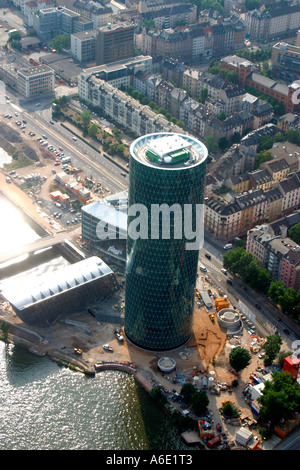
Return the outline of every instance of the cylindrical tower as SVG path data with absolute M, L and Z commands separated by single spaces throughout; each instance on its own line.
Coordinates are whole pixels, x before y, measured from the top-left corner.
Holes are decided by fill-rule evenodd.
M 201 142 L 190 136 L 171 133 L 148 134 L 135 140 L 130 146 L 130 174 L 128 218 L 127 253 L 125 308 L 125 334 L 130 341 L 141 348 L 156 351 L 162 351 L 176 348 L 187 342 L 192 332 L 192 322 L 194 291 L 197 275 L 197 267 L 199 252 L 199 240 L 194 238 L 194 245 L 192 245 L 192 232 L 197 239 L 199 235 L 199 228 L 203 229 L 203 219 L 199 220 L 203 203 L 206 169 L 207 149 Z

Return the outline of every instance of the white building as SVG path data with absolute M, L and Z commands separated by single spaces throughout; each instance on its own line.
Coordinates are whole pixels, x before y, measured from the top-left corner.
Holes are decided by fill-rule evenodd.
M 54 2 L 51 0 L 32 0 L 24 2 L 23 0 L 22 1 L 22 3 L 21 8 L 24 15 L 24 23 L 28 26 L 32 27 L 33 25 L 33 17 L 35 12 L 46 8 L 51 8 L 55 6 Z
M 39 96 L 43 94 L 54 92 L 55 86 L 55 79 L 54 70 L 46 65 L 42 65 L 38 66 L 32 67 L 26 69 L 22 69 L 18 70 L 17 75 L 17 80 L 18 90 L 23 96 L 27 98 L 35 96 Z

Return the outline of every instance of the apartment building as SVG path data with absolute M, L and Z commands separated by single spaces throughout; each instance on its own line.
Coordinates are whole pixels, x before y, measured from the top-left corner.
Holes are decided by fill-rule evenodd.
M 296 114 L 292 113 L 288 113 L 279 117 L 277 120 L 277 124 L 278 128 L 285 132 L 289 130 L 295 130 L 299 131 L 300 129 L 300 116 Z
M 205 202 L 204 219 L 204 225 L 206 230 L 217 238 L 223 240 L 228 240 L 245 233 L 259 223 L 261 223 L 265 220 L 267 208 L 267 198 L 262 190 L 254 190 L 244 194 L 240 195 L 234 198 L 232 202 L 228 202 L 220 198 L 213 196 Z
M 250 252 L 258 261 L 260 265 L 270 273 L 274 281 L 283 280 L 287 288 L 293 286 L 297 283 L 297 267 L 299 258 L 297 255 L 299 247 L 288 237 L 280 235 L 275 236 L 269 233 L 267 225 L 261 225 L 249 230 L 247 234 L 246 251 Z M 294 255 L 291 263 L 291 254 Z
M 73 4 L 72 9 L 79 14 L 92 20 L 93 24 L 93 29 L 97 29 L 113 21 L 113 12 L 112 8 L 106 5 L 101 5 L 103 4 L 94 1 L 76 0 Z
M 276 36 L 284 36 L 288 30 L 290 35 L 298 30 L 300 22 L 300 4 L 289 5 L 285 2 L 275 2 L 272 7 L 264 8 L 257 10 L 248 11 L 245 15 L 245 20 L 246 32 L 253 38 L 267 40 L 272 38 L 276 38 Z
M 292 246 L 289 250 L 283 257 L 281 261 L 280 278 L 283 282 L 286 288 L 292 288 L 298 291 L 300 290 L 300 246 Z
M 35 12 L 44 9 L 49 8 L 53 8 L 55 5 L 53 1 L 51 0 L 31 0 L 23 4 L 23 6 L 24 22 L 26 26 L 31 27 L 33 26 L 33 17 Z
M 230 234 L 228 238 L 242 234 L 249 230 L 255 226 L 275 219 L 282 214 L 291 214 L 300 208 L 300 172 L 293 173 L 283 180 L 279 182 L 273 183 L 271 187 L 265 190 L 261 189 L 250 189 L 247 193 L 239 195 L 229 202 L 214 196 L 206 202 L 205 213 L 205 227 L 218 238 L 223 239 L 227 239 L 227 235 Z M 234 175 L 230 175 L 224 182 L 228 186 Z M 228 225 L 233 223 L 232 228 Z M 249 173 L 249 182 L 251 177 Z M 273 232 L 277 236 L 277 232 Z M 270 250 L 274 248 L 269 247 Z M 217 200 L 218 204 L 214 201 Z
M 185 25 L 195 24 L 197 21 L 197 7 L 190 3 L 184 3 L 186 4 L 181 4 L 167 7 L 152 11 L 148 11 L 141 14 L 141 20 L 146 21 L 153 20 L 155 24 L 155 28 L 171 28 L 175 27 L 179 24 L 187 24 Z
M 79 97 L 90 105 L 101 109 L 101 112 L 118 122 L 131 132 L 138 136 L 150 133 L 160 132 L 164 131 L 182 133 L 182 129 L 167 120 L 164 116 L 156 114 L 147 106 L 143 106 L 135 100 L 123 92 L 114 87 L 109 83 L 97 78 L 96 74 L 89 75 L 85 74 L 80 74 L 78 82 L 78 89 Z
M 110 63 L 129 58 L 134 56 L 134 29 L 133 25 L 122 23 L 117 23 L 115 24 L 109 24 L 100 28 L 97 32 L 96 43 L 96 63 L 97 65 Z
M 121 89 L 127 89 L 134 79 L 135 75 L 140 72 L 148 76 L 152 70 L 152 57 L 148 56 L 137 56 L 119 61 L 88 68 L 81 74 L 85 77 L 83 81 L 89 82 L 90 77 L 94 76 L 109 83 L 114 87 Z
M 288 163 L 285 158 L 280 158 L 276 159 L 273 159 L 273 160 L 262 163 L 260 166 L 261 169 L 267 169 L 267 170 L 271 176 L 273 182 L 278 182 L 285 179 L 290 171 L 290 167 Z
M 249 178 L 249 189 L 261 189 L 265 191 L 271 187 L 273 180 L 272 181 L 272 176 L 267 169 L 259 169 L 257 170 L 248 174 Z
M 294 173 L 287 178 L 283 180 L 278 183 L 279 190 L 280 190 L 283 196 L 282 207 L 282 214 L 290 213 L 294 211 L 299 208 L 300 202 L 300 185 L 299 172 L 296 173 Z
M 191 25 L 184 27 L 176 27 L 158 30 L 143 28 L 140 33 L 141 37 L 139 43 L 144 54 L 150 54 L 153 56 L 159 56 L 163 58 L 175 58 L 186 63 L 199 62 L 211 57 L 232 52 L 244 45 L 245 33 L 245 28 L 239 20 L 234 20 L 223 25 L 204 26 L 200 24 Z
M 55 86 L 55 81 L 54 70 L 46 65 L 41 65 L 39 66 L 31 67 L 27 69 L 22 69 L 18 70 L 17 75 L 17 87 L 19 92 L 26 98 L 30 98 L 32 97 L 54 92 Z

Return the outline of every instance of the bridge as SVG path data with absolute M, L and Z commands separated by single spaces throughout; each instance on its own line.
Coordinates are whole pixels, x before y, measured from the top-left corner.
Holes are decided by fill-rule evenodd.
M 67 233 L 65 231 L 57 233 L 53 235 L 48 235 L 28 244 L 19 247 L 11 251 L 0 254 L 0 270 L 6 266 L 9 261 L 19 258 L 27 253 L 29 256 L 38 251 L 46 249 L 64 242 L 66 238 L 70 238 L 81 233 L 81 228 L 79 227 Z

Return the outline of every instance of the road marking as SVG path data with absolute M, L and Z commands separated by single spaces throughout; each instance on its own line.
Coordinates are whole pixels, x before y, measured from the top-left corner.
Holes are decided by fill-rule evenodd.
M 61 137 L 54 133 L 51 128 L 40 122 L 40 120 L 35 120 L 38 122 L 39 126 L 43 128 L 47 133 L 52 134 L 53 138 L 60 140 L 61 140 L 64 145 L 68 146 L 71 150 L 69 150 L 69 151 L 74 153 L 87 164 L 90 164 L 92 167 L 94 169 L 100 173 L 102 172 L 105 174 L 109 181 L 116 183 L 117 185 L 122 187 L 123 189 L 127 189 L 127 186 L 125 185 L 113 176 L 107 171 L 105 171 L 102 167 L 98 168 L 97 164 L 91 160 L 87 156 L 83 154 L 69 143 L 68 141 L 64 140 L 64 137 Z M 28 113 L 24 112 L 23 114 L 25 114 L 28 118 L 32 118 L 31 117 Z M 112 165 L 114 165 L 113 163 L 112 161 Z

